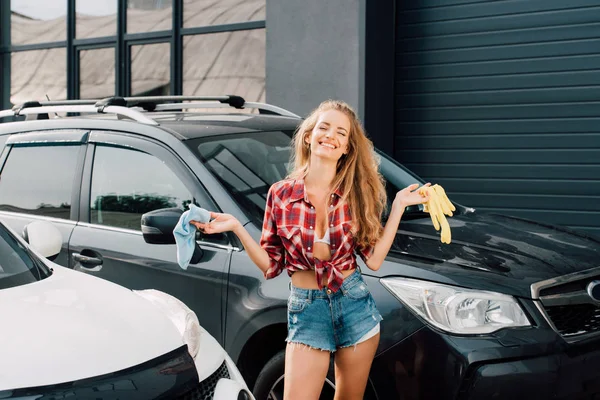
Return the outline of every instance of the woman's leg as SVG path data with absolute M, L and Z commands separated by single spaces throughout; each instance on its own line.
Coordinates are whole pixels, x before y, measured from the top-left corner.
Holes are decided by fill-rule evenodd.
M 285 367 L 284 394 L 284 400 L 318 400 L 329 368 L 330 358 L 330 352 L 311 348 L 305 345 L 296 343 L 288 343 L 286 348 Z
M 346 347 L 338 349 L 335 354 L 335 381 L 336 387 L 335 400 L 362 400 L 364 395 L 371 365 L 379 343 L 380 333 L 369 339 L 354 346 Z

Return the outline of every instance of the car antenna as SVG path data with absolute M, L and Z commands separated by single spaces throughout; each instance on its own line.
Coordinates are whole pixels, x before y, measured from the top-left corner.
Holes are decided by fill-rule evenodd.
M 47 93 L 46 92 L 46 97 L 49 102 L 51 101 Z M 54 115 L 55 113 L 55 118 L 60 118 L 60 117 L 55 111 Z

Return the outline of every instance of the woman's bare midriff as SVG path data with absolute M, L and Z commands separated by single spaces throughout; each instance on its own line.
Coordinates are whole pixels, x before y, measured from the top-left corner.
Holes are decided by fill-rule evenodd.
M 291 277 L 292 285 L 298 288 L 307 289 L 318 289 L 316 277 L 316 272 L 313 270 L 306 270 L 304 271 L 297 271 L 293 273 Z M 345 279 L 354 272 L 354 269 L 341 271 Z M 325 276 L 322 282 L 322 287 L 326 287 L 327 283 L 327 279 Z

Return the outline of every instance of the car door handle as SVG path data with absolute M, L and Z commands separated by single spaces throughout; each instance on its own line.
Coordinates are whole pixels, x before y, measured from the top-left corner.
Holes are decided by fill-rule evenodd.
M 80 263 L 82 267 L 89 269 L 93 269 L 102 265 L 103 261 L 101 258 L 89 256 L 84 255 L 80 253 L 73 253 L 72 256 L 74 261 L 78 262 Z

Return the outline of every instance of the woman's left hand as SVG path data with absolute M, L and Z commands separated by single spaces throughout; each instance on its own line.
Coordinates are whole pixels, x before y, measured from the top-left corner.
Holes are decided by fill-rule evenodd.
M 421 204 L 426 203 L 429 199 L 428 195 L 423 195 L 419 194 L 419 184 L 413 184 L 397 192 L 396 196 L 394 200 L 394 205 L 400 206 L 403 209 L 408 206 Z M 422 186 L 428 188 L 432 184 L 428 183 Z

